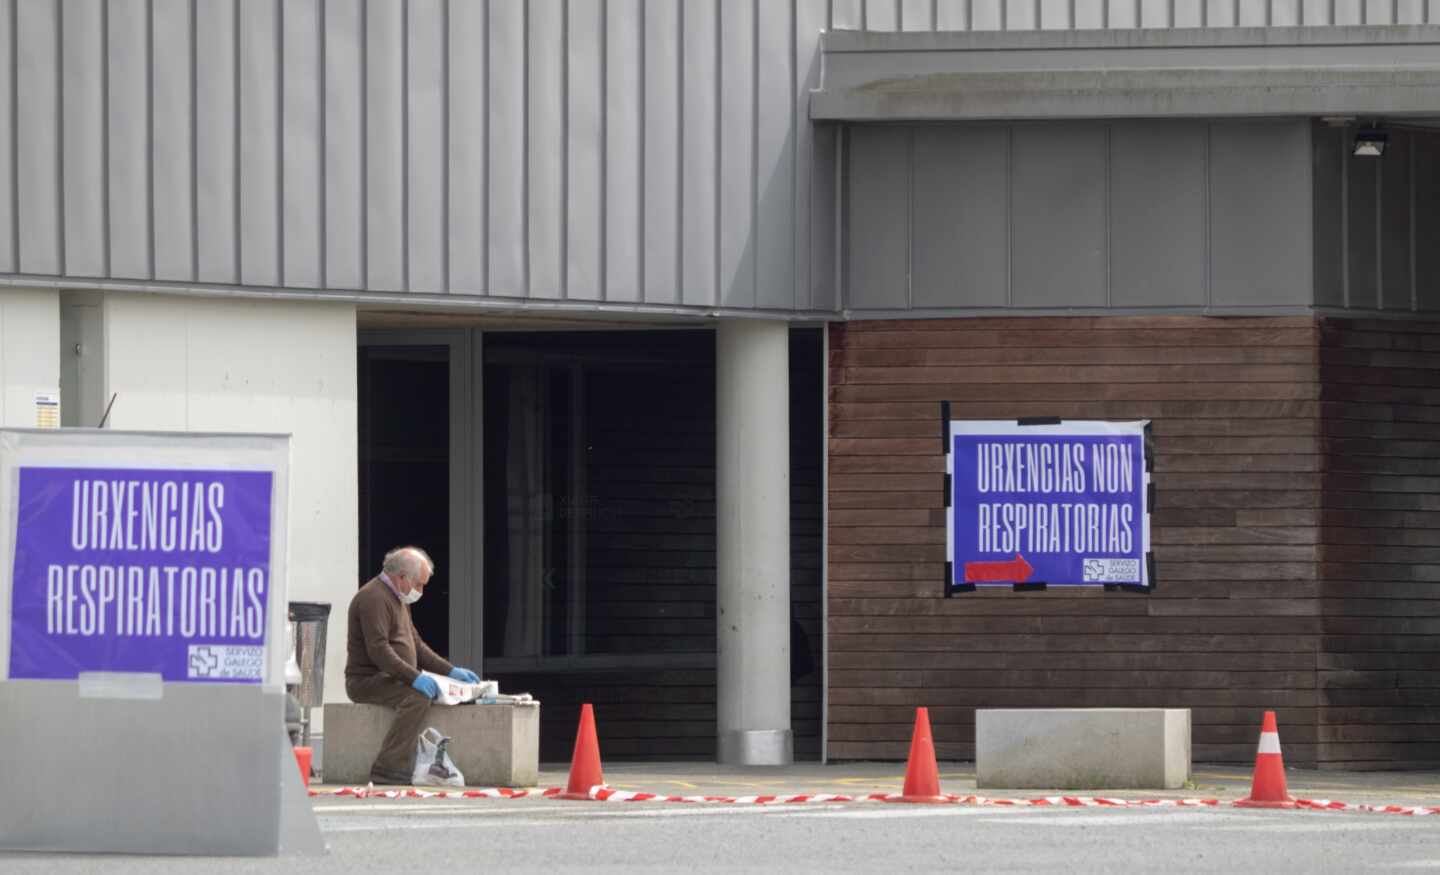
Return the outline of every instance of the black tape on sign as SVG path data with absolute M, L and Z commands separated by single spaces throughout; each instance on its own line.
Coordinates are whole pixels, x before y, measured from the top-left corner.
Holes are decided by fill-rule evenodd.
M 1146 485 L 1146 513 L 1153 513 L 1156 499 L 1156 490 L 1155 483 L 1152 481 Z
M 1058 425 L 1062 423 L 1062 419 L 1058 417 L 1025 417 L 1016 420 L 1017 426 L 1033 426 Z
M 1133 584 L 1104 584 L 1104 590 L 1107 592 L 1121 591 L 1145 594 L 1150 594 L 1151 588 L 1143 585 Z
M 944 475 L 944 507 L 947 508 L 951 507 L 953 490 L 952 487 L 952 476 L 949 472 Z
M 947 590 L 947 596 L 953 593 L 972 593 L 976 591 L 976 585 L 972 583 L 967 583 L 965 584 L 956 584 Z
M 1146 576 L 1147 590 L 1153 590 L 1156 585 L 1154 558 L 1154 551 L 1147 551 L 1145 558 L 1146 564 Z
M 1044 591 L 1048 588 L 1046 582 L 1028 582 L 1013 584 L 1012 591 L 1017 592 Z
M 945 580 L 944 581 L 944 597 L 947 598 L 951 597 L 952 593 L 953 569 L 953 563 L 948 559 L 944 565 Z
M 950 410 L 950 403 L 947 401 L 940 402 L 941 410 L 941 429 L 942 449 L 944 454 L 947 455 L 951 452 L 950 428 L 951 415 Z
M 1153 473 L 1154 465 L 1154 447 L 1151 423 L 1147 421 L 1143 429 L 1143 438 L 1144 470 L 1148 473 Z

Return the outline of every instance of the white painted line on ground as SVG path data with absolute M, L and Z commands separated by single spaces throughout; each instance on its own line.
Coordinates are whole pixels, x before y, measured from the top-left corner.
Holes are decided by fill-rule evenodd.
M 1106 813 L 1070 813 L 1055 809 L 1042 812 L 1049 816 L 1031 817 L 1018 816 L 1018 811 L 1000 813 L 991 808 L 984 812 L 990 816 L 981 820 L 985 823 L 1009 824 L 1020 823 L 1036 826 L 1131 826 L 1139 824 L 1156 825 L 1162 817 L 1172 824 L 1178 819 L 1188 816 L 1190 824 L 1209 828 L 1219 819 L 1242 818 L 1246 815 L 1217 814 L 1210 812 L 1201 815 L 1191 812 L 1181 812 L 1173 809 L 1159 810 L 1155 813 L 1114 812 Z
M 398 814 L 406 814 L 417 820 L 429 815 L 468 815 L 472 818 L 503 818 L 511 820 L 526 817 L 550 820 L 560 820 L 581 817 L 588 819 L 627 817 L 668 817 L 734 815 L 757 815 L 800 810 L 773 806 L 725 806 L 696 804 L 681 806 L 663 803 L 626 803 L 626 807 L 603 806 L 596 804 L 579 803 L 575 805 L 522 807 L 495 805 L 424 803 L 390 803 L 371 807 L 349 806 L 318 806 L 313 810 L 330 820 L 341 820 L 351 815 L 371 821 Z
M 487 806 L 482 803 L 455 804 L 439 803 L 399 803 L 387 801 L 384 805 L 338 805 L 314 806 L 313 810 L 318 814 L 328 815 L 337 814 L 372 816 L 380 816 L 398 813 L 427 813 L 460 812 L 502 816 L 517 814 L 535 813 L 536 809 L 526 809 L 513 806 Z
M 787 819 L 822 818 L 845 819 L 893 819 L 927 817 L 957 817 L 994 815 L 994 809 L 953 806 L 901 805 L 895 804 L 884 808 L 866 807 L 852 807 L 825 809 L 770 809 L 775 817 Z M 1020 819 L 1026 820 L 1041 813 L 1040 809 L 1025 809 Z
M 389 822 L 357 824 L 334 824 L 322 825 L 321 833 L 374 832 L 378 830 L 417 830 L 512 829 L 523 826 L 531 826 L 540 827 L 553 825 L 553 821 L 545 819 L 528 819 L 518 818 L 501 821 L 493 821 L 481 819 L 447 820 L 431 820 L 399 819 Z
M 1365 831 L 1392 831 L 1400 829 L 1434 830 L 1433 822 L 1425 820 L 1391 818 L 1383 820 L 1377 820 L 1366 817 L 1333 818 L 1326 812 L 1324 822 L 1274 818 L 1246 823 L 1237 823 L 1213 827 L 1216 831 L 1298 833 L 1306 832 L 1323 833 Z

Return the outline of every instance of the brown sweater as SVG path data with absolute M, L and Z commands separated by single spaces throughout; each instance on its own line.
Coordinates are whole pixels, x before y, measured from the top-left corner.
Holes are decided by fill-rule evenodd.
M 347 662 L 345 671 L 346 677 L 364 677 L 383 673 L 411 684 L 420 673 L 421 669 L 447 676 L 453 669 L 453 665 L 433 652 L 416 633 L 409 607 L 401 601 L 378 575 L 362 586 L 350 603 L 348 617 Z

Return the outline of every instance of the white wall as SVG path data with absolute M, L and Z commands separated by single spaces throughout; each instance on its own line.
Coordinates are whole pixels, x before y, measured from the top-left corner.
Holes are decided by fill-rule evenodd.
M 326 700 L 344 701 L 345 616 L 349 600 L 358 586 L 356 311 L 350 305 L 185 298 L 180 296 L 107 294 L 105 305 L 106 397 L 118 392 L 108 423 L 114 429 L 287 432 L 292 434 L 290 518 L 289 599 L 331 602 L 325 688 Z
M 0 290 L 0 425 L 12 427 L 36 427 L 34 396 L 37 391 L 53 392 L 60 387 L 60 326 L 59 293 L 52 290 L 25 290 L 6 288 Z

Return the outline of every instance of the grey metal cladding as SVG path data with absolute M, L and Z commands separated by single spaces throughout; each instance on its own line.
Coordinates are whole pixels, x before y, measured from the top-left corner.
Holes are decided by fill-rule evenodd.
M 1347 210 L 1346 237 L 1348 291 L 1346 306 L 1353 309 L 1372 310 L 1380 308 L 1377 279 L 1377 272 L 1380 264 L 1376 233 L 1380 223 L 1378 189 L 1380 181 L 1380 161 L 1347 161 Z
M 488 266 L 485 293 L 505 297 L 525 297 L 528 293 L 526 262 L 527 235 L 526 136 L 526 81 L 524 75 L 513 75 L 526 67 L 526 29 L 525 4 L 517 3 L 487 4 L 488 65 L 486 73 L 487 87 L 488 142 L 487 146 Z
M 916 127 L 914 148 L 915 178 L 911 251 L 914 308 L 946 308 L 961 302 L 970 307 L 1005 307 L 1008 302 L 1008 186 L 1009 132 L 1004 125 Z
M 1376 234 L 1380 247 L 1380 273 L 1378 279 L 1380 308 L 1389 311 L 1403 311 L 1413 309 L 1413 263 L 1411 258 L 1414 242 L 1412 235 L 1412 184 L 1414 135 L 1405 131 L 1397 131 L 1392 134 L 1385 161 L 1379 162 L 1380 183 L 1379 187 L 1380 209 L 1377 216 Z
M 5 121 L 8 130 L 0 131 L 0 271 L 15 272 L 18 249 L 18 225 L 15 166 L 16 115 L 14 102 L 15 92 L 15 31 L 14 26 L 15 0 L 0 0 L 0 119 Z
M 1096 28 L 1146 28 L 1436 23 L 1440 18 L 1440 5 L 1433 0 L 833 0 L 833 15 L 836 28 L 879 30 L 996 30 Z
M 365 70 L 361 86 L 365 101 L 364 145 L 366 180 L 364 193 L 366 230 L 366 289 L 381 291 L 405 291 L 406 228 L 405 112 L 405 5 L 395 0 L 367 0 L 363 18 Z
M 803 287 L 798 278 L 797 190 L 798 177 L 794 138 L 796 129 L 809 123 L 797 115 L 797 43 L 793 18 L 756 24 L 754 76 L 755 104 L 751 123 L 754 161 L 751 177 L 754 216 L 752 238 L 755 242 L 755 306 L 764 309 L 785 309 L 797 306 L 797 294 Z
M 151 0 L 151 85 L 153 97 L 152 122 L 152 187 L 154 234 L 154 277 L 163 280 L 193 280 L 196 272 L 195 245 L 196 209 L 192 133 L 195 129 L 192 114 L 195 110 L 192 42 L 195 5 L 185 0 Z M 301 109 L 290 126 L 298 130 L 306 121 L 313 118 L 316 107 L 313 99 Z M 321 178 L 312 160 L 309 177 L 314 185 Z M 297 198 L 297 204 L 314 207 L 314 197 Z M 303 3 L 292 6 L 297 11 L 306 7 Z M 309 151 L 298 150 L 301 155 L 309 156 Z M 312 46 L 306 52 L 314 58 Z
M 1193 120 L 851 126 L 848 137 L 848 181 L 844 196 L 848 224 L 844 307 L 854 310 L 972 311 L 1011 308 L 1019 310 L 1304 307 L 1311 305 L 1313 267 L 1311 150 L 1308 120 L 1212 122 Z M 908 300 L 901 292 L 907 267 L 910 279 Z
M 848 159 L 846 205 L 847 213 L 844 251 L 846 259 L 845 304 L 848 308 L 886 310 L 909 308 L 909 274 L 910 151 L 913 129 L 907 127 L 855 126 L 848 131 L 846 149 Z
M 195 151 L 197 282 L 228 284 L 239 283 L 239 155 L 240 139 L 238 127 L 238 47 L 234 39 L 234 24 L 237 13 L 233 0 L 220 0 L 195 5 Z M 337 181 L 346 179 L 343 164 L 329 162 Z M 344 251 L 332 245 L 326 251 L 336 253 Z M 358 65 L 347 73 L 358 74 Z
M 283 170 L 279 154 L 281 126 L 280 87 L 280 5 L 261 2 L 236 2 L 239 15 L 239 39 L 240 227 L 240 272 L 242 284 L 257 286 L 283 286 L 281 266 L 281 238 L 290 230 L 284 227 L 280 189 Z
M 606 152 L 614 158 L 617 173 L 607 177 L 607 188 L 618 202 L 629 204 L 623 221 L 607 223 L 606 230 L 624 235 L 632 273 L 617 271 L 617 277 L 629 280 L 607 290 L 608 300 L 632 300 L 660 304 L 677 304 L 682 281 L 681 172 L 687 164 L 681 157 L 682 126 L 686 110 L 682 103 L 683 79 L 686 75 L 681 6 L 667 4 L 645 5 L 632 2 L 628 8 L 610 5 L 618 34 L 637 33 L 637 51 L 643 52 L 645 75 L 642 82 L 616 94 L 618 104 L 634 106 L 634 112 L 617 117 L 614 148 Z M 628 74 L 640 82 L 638 69 L 628 69 Z M 627 67 L 616 65 L 617 73 Z
M 107 126 L 98 145 L 106 157 L 109 275 L 131 279 L 152 279 L 151 263 L 150 180 L 150 91 L 148 87 L 148 38 L 145 0 L 115 0 L 102 6 L 107 18 L 107 42 L 101 61 L 106 64 Z M 226 24 L 228 42 L 236 39 L 236 22 L 233 17 Z M 38 272 L 22 261 L 21 272 Z M 236 282 L 241 281 L 237 266 Z M 238 241 L 239 225 L 234 230 Z
M 597 288 L 602 299 L 618 302 L 638 302 L 652 294 L 661 303 L 676 303 L 678 283 L 673 271 L 678 264 L 678 198 L 674 197 L 678 174 L 678 123 L 675 117 L 679 102 L 679 9 L 665 4 L 648 17 L 641 14 L 642 0 L 613 0 L 601 6 L 605 15 L 599 83 L 604 89 L 601 154 L 603 163 L 600 193 L 604 207 L 601 248 L 604 271 Z M 640 64 L 609 63 L 610 58 L 644 58 L 646 66 L 655 70 L 654 76 L 642 78 Z M 653 204 L 660 210 L 654 222 L 648 221 Z M 667 255 L 671 264 L 668 272 L 662 264 Z M 661 203 L 667 191 L 672 195 L 668 202 Z M 642 282 L 653 286 L 642 291 Z M 658 227 L 663 216 L 666 227 Z
M 364 200 L 366 173 L 364 162 L 365 113 L 364 94 L 349 84 L 364 79 L 364 45 L 362 40 L 363 0 L 326 0 L 323 9 L 325 25 L 324 63 L 323 178 L 324 267 L 326 284 L 341 288 L 363 288 L 365 284 L 365 213 Z M 472 116 L 452 104 L 452 128 L 472 123 Z M 456 284 L 466 288 L 480 288 L 480 284 L 472 284 L 476 273 L 456 270 Z M 473 68 L 456 64 L 452 71 L 456 81 L 469 81 Z M 462 214 L 452 211 L 451 224 L 460 225 L 473 220 L 473 210 Z M 452 162 L 451 178 L 473 183 L 473 176 L 468 176 Z M 466 34 L 459 16 L 451 16 L 452 34 Z M 473 247 L 459 257 L 474 257 Z M 470 4 L 460 4 L 460 9 L 472 8 Z M 477 196 L 474 204 L 483 203 Z
M 840 157 L 839 153 L 840 127 L 835 125 L 817 125 L 812 130 L 815 144 L 814 161 L 810 169 L 809 226 L 809 308 L 816 310 L 837 310 L 840 306 L 840 294 L 835 253 L 841 221 L 838 204 Z
M 18 258 L 20 271 L 47 274 L 63 273 L 64 222 L 61 214 L 63 183 L 60 157 L 60 81 L 58 59 L 61 32 L 60 5 L 16 0 L 16 69 L 17 117 L 28 122 L 15 128 L 18 148 L 16 159 L 16 195 L 20 244 Z
M 1344 245 L 1342 236 L 1344 226 L 1343 163 L 1348 159 L 1344 153 L 1349 140 L 1344 129 L 1320 126 L 1318 122 L 1312 134 L 1314 186 L 1313 198 L 1315 303 L 1323 307 L 1344 307 L 1346 286 Z
M 105 272 L 105 238 L 103 200 L 103 152 L 90 146 L 100 137 L 104 122 L 104 87 L 100 67 L 92 60 L 101 55 L 103 18 L 98 0 L 82 0 L 68 5 L 63 16 L 62 83 L 64 98 L 61 120 L 64 137 L 62 142 L 64 178 L 63 214 L 65 218 L 66 268 L 68 273 L 84 276 L 103 276 Z
M 1435 168 L 1440 158 L 1440 130 L 1396 128 L 1388 131 L 1389 144 L 1382 158 L 1355 157 L 1352 152 L 1356 131 L 1355 125 L 1332 127 L 1318 122 L 1314 127 L 1315 269 L 1316 305 L 1327 308 L 1383 312 L 1436 311 L 1440 306 L 1440 249 L 1434 242 L 1440 234 L 1440 183 Z
M 1196 307 L 1207 304 L 1206 261 L 1206 226 L 1207 139 L 1205 126 L 1192 123 L 1134 121 L 1113 123 L 1109 133 L 1110 182 L 1109 219 L 1113 242 L 1110 248 L 1110 304 L 1117 307 L 1156 306 Z
M 836 129 L 808 124 L 811 91 L 819 84 L 818 33 L 846 29 L 925 31 L 1440 23 L 1440 3 L 1276 0 L 558 0 L 0 0 L 0 265 L 0 271 L 23 277 L 205 286 L 481 296 L 804 311 L 837 307 L 836 222 Z M 943 301 L 943 263 L 922 247 L 914 280 L 855 292 L 929 308 Z M 997 300 L 993 253 L 970 253 L 955 276 L 979 306 Z M 1121 260 L 1110 264 L 1108 295 L 1121 301 L 1153 266 Z M 1075 291 L 1094 299 L 1093 239 L 1060 256 L 1084 261 Z M 1378 260 L 1386 307 L 1402 290 L 1392 249 Z M 1014 303 L 1049 300 L 1053 287 L 1021 276 Z M 1165 290 L 1175 301 L 1192 299 L 1192 275 Z M 943 221 L 975 222 L 967 203 Z M 1017 235 L 1007 243 L 1023 254 L 1037 250 Z M 1431 295 L 1417 265 L 1415 295 Z M 1416 234 L 1432 208 L 1416 207 Z M 1165 257 L 1189 262 L 1190 249 Z M 920 199 L 919 214 L 940 205 Z
M 1105 306 L 1107 302 L 1106 151 L 1106 126 L 1092 123 L 1013 125 L 1011 151 L 1011 303 L 1017 307 Z
M 1210 182 L 1209 199 L 1211 304 L 1218 307 L 1271 306 L 1309 306 L 1313 299 L 1311 130 L 1306 120 L 1271 122 L 1215 122 L 1210 126 Z
M 757 97 L 754 6 L 731 0 L 721 0 L 719 24 L 720 67 L 717 79 L 719 98 L 718 124 L 719 202 L 719 303 L 728 307 L 751 308 L 756 306 L 757 242 L 753 234 L 754 188 L 757 172 L 754 121 Z
M 681 123 L 682 127 L 680 186 L 682 243 L 681 264 L 680 303 L 691 305 L 709 305 L 718 300 L 718 232 L 720 217 L 718 204 L 719 106 L 718 91 L 720 60 L 718 25 L 721 9 L 718 0 L 686 0 L 680 5 L 682 34 L 681 53 L 683 59 Z
M 446 135 L 447 47 L 445 0 L 410 0 L 406 8 L 405 164 L 407 171 L 405 183 L 407 291 L 438 293 L 447 291 L 447 235 L 446 182 L 448 141 Z
M 1440 239 L 1440 137 L 1416 137 L 1414 144 L 1414 192 L 1431 192 L 1429 198 L 1417 198 L 1415 202 L 1413 232 L 1415 275 L 1415 295 L 1418 309 L 1432 311 L 1440 310 L 1440 247 L 1433 242 Z
M 565 166 L 565 60 L 565 0 L 529 0 L 524 5 L 525 93 L 526 97 L 524 134 L 526 202 L 525 210 L 528 259 L 525 279 L 529 298 L 565 298 L 564 250 Z
M 454 3 L 449 6 L 447 54 L 449 69 L 447 88 L 448 110 L 448 160 L 447 223 L 450 291 L 457 294 L 477 294 L 486 289 L 487 252 L 483 243 L 487 238 L 487 165 L 488 121 L 484 97 L 487 85 L 488 49 L 486 7 L 479 3 Z

